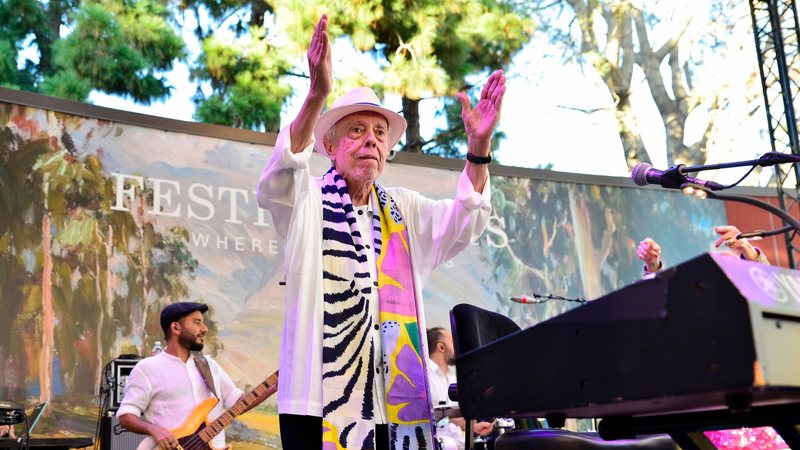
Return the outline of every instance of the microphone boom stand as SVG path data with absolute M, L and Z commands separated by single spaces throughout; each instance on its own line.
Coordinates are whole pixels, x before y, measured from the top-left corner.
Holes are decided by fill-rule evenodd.
M 738 161 L 726 163 L 692 166 L 688 166 L 681 164 L 675 166 L 679 175 L 685 176 L 687 173 L 728 168 L 752 166 L 757 166 L 765 167 L 787 163 L 796 163 L 800 162 L 800 155 L 786 154 L 778 152 L 768 152 L 757 159 L 744 161 Z

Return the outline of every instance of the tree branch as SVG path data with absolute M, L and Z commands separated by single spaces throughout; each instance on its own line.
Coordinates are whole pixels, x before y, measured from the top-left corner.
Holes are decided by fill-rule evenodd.
M 624 89 L 629 92 L 636 58 L 635 54 L 633 38 L 632 18 L 630 12 L 630 6 L 627 6 L 624 13 L 624 19 L 620 37 L 620 46 L 622 53 L 620 67 L 620 89 Z
M 558 105 L 555 107 L 559 108 L 564 109 L 581 112 L 588 114 L 593 114 L 599 112 L 605 112 L 609 111 L 609 108 L 602 107 L 586 109 L 587 108 L 581 108 L 563 105 Z
M 672 87 L 674 95 L 674 100 L 681 116 L 688 116 L 690 109 L 688 98 L 690 94 L 687 91 L 679 61 L 679 47 L 675 46 L 670 54 L 669 61 L 671 72 Z
M 655 54 L 659 61 L 664 59 L 664 57 L 678 47 L 679 44 L 683 38 L 684 35 L 688 30 L 691 23 L 691 19 L 688 19 L 676 37 L 672 37 L 663 44 L 655 53 Z

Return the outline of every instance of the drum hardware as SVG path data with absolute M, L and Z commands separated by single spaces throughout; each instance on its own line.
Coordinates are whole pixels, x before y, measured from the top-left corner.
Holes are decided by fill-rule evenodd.
M 463 417 L 461 413 L 460 409 L 457 405 L 451 406 L 444 405 L 442 406 L 438 406 L 434 408 L 434 420 L 437 422 L 441 420 L 446 417 L 449 418 L 458 418 Z
M 498 434 L 502 434 L 515 428 L 515 423 L 513 418 L 497 418 L 494 422 L 495 427 L 497 428 Z
M 472 449 L 475 450 L 488 450 L 488 441 L 485 437 L 481 436 L 476 436 L 473 441 L 473 445 Z
M 17 403 L 8 401 L 0 400 L 0 425 L 13 425 L 22 423 L 25 419 L 24 405 Z

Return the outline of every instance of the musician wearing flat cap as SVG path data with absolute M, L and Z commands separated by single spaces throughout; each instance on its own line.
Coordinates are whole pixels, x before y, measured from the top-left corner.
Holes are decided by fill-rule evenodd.
M 377 181 L 385 167 L 387 155 L 404 133 L 407 123 L 401 115 L 383 107 L 374 92 L 365 86 L 348 92 L 322 113 L 332 87 L 331 47 L 328 37 L 328 18 L 324 15 L 317 24 L 309 50 L 310 90 L 296 119 L 279 133 L 275 148 L 258 184 L 258 205 L 270 211 L 277 231 L 285 240 L 286 306 L 280 360 L 281 379 L 278 389 L 279 419 L 283 449 L 433 449 L 434 431 L 426 372 L 427 350 L 422 292 L 424 283 L 435 267 L 454 257 L 482 234 L 490 214 L 489 178 L 490 142 L 499 119 L 506 79 L 499 70 L 489 77 L 474 108 L 465 94 L 459 94 L 468 142 L 468 160 L 456 186 L 454 200 L 431 200 L 410 189 L 384 187 Z M 310 173 L 309 162 L 315 150 L 331 161 L 331 168 L 319 178 Z
M 208 421 L 214 420 L 239 401 L 243 394 L 233 383 L 230 377 L 212 358 L 201 354 L 208 329 L 202 316 L 208 309 L 207 305 L 194 302 L 180 302 L 168 305 L 161 311 L 160 322 L 167 344 L 163 352 L 142 360 L 135 365 L 128 378 L 123 399 L 117 413 L 121 425 L 132 432 L 151 435 L 153 446 L 166 450 L 179 447 L 179 437 L 172 430 L 179 428 L 193 415 L 200 404 L 211 397 L 220 399 L 207 414 Z M 213 447 L 220 449 L 225 448 L 225 434 L 222 430 L 210 442 Z M 261 403 L 269 394 L 265 394 L 249 404 L 247 410 Z M 184 445 L 187 449 L 195 447 Z

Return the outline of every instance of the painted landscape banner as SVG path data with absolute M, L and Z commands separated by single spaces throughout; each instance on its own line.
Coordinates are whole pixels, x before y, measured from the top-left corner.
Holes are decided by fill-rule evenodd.
M 255 385 L 277 368 L 284 304 L 282 243 L 272 227 L 270 215 L 256 206 L 255 185 L 273 149 L 267 146 L 112 122 L 0 102 L 0 308 L 0 398 L 29 406 L 48 399 L 51 404 L 37 434 L 55 436 L 93 435 L 97 425 L 104 366 L 121 354 L 148 355 L 155 341 L 164 341 L 157 319 L 162 306 L 181 300 L 207 302 L 211 308 L 206 315 L 211 328 L 206 348 L 243 390 Z M 651 236 L 662 245 L 668 266 L 713 249 L 713 225 L 726 223 L 723 203 L 693 199 L 674 192 L 495 176 L 491 180 L 493 211 L 488 230 L 478 242 L 433 273 L 424 288 L 428 326 L 449 326 L 448 312 L 455 304 L 467 302 L 508 315 L 525 328 L 578 305 L 557 299 L 533 306 L 510 302 L 510 295 L 549 294 L 590 300 L 635 281 L 643 270 L 634 248 L 643 237 Z M 407 186 L 435 199 L 453 196 L 459 172 L 442 169 L 389 163 L 380 181 L 387 186 Z M 238 449 L 280 447 L 274 398 L 231 425 L 228 436 Z M 315 173 L 322 174 L 329 162 L 316 155 L 312 161 Z

